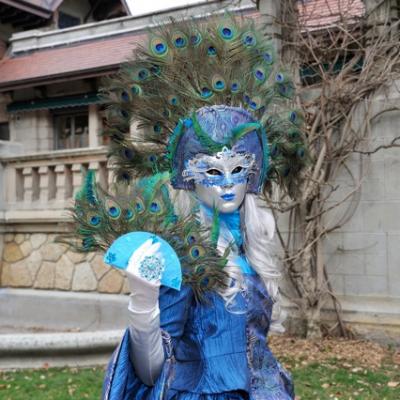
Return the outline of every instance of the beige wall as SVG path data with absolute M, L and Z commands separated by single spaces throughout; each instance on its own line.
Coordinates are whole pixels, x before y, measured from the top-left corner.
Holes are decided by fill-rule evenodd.
M 40 111 L 24 112 L 13 114 L 10 119 L 10 140 L 22 144 L 24 153 L 32 153 L 51 150 L 53 149 L 53 137 L 54 133 L 53 126 L 53 122 L 51 114 L 48 110 L 38 110 Z
M 48 110 L 44 110 L 25 112 L 20 112 L 7 115 L 6 111 L 5 104 L 11 102 L 11 97 L 2 97 L 0 93 L 0 121 L 9 119 L 10 123 L 10 137 L 11 141 L 22 144 L 24 153 L 27 154 L 46 151 L 50 151 L 54 149 L 54 124 L 52 112 Z M 50 85 L 40 92 L 38 89 L 28 88 L 25 90 L 18 90 L 13 93 L 13 101 L 26 101 L 39 96 L 56 97 L 96 91 L 98 86 L 99 82 L 92 80 L 78 80 L 80 81 L 64 82 Z M 89 105 L 89 147 L 97 147 L 99 144 L 99 136 L 101 129 L 101 118 L 98 113 L 98 107 L 95 105 Z

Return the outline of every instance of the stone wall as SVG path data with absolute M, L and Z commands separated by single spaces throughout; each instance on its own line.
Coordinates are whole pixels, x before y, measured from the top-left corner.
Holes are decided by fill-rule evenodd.
M 355 211 L 351 219 L 337 231 L 327 236 L 326 247 L 327 263 L 336 293 L 348 296 L 372 296 L 390 299 L 400 299 L 400 147 L 381 150 L 365 158 L 361 171 L 358 154 L 353 157 L 348 164 L 354 176 L 363 180 L 357 195 L 353 202 L 347 201 L 340 207 L 327 215 L 327 221 L 336 222 L 342 217 L 346 207 L 354 205 Z M 372 126 L 372 136 L 367 146 L 361 150 L 372 149 L 382 145 L 389 146 L 393 139 L 399 136 L 400 111 L 390 111 L 377 117 Z M 374 114 L 399 104 L 400 82 L 396 82 L 386 96 L 377 96 L 371 111 Z M 344 172 L 338 179 L 338 189 L 333 197 L 340 202 L 355 187 L 348 173 Z M 364 114 L 360 109 L 358 119 L 362 122 Z
M 11 287 L 74 291 L 97 291 L 101 293 L 127 293 L 128 291 L 123 274 L 119 271 L 109 267 L 103 263 L 101 254 L 82 254 L 73 252 L 65 246 L 54 242 L 56 234 L 27 234 L 22 233 L 12 234 L 8 233 L 4 235 L 2 258 L 0 265 L 0 287 Z
M 53 150 L 53 122 L 51 114 L 49 110 L 41 110 L 37 111 L 24 112 L 10 115 L 10 139 L 14 142 L 21 143 L 25 153 L 32 153 Z M 30 135 L 26 135 L 28 131 Z

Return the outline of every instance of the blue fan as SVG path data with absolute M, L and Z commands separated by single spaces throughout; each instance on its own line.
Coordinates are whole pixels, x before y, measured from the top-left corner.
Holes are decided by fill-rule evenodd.
M 182 277 L 181 263 L 174 249 L 165 240 L 154 234 L 147 232 L 131 232 L 121 236 L 115 240 L 107 251 L 104 257 L 104 262 L 114 267 L 125 270 L 127 268 L 129 260 L 133 253 L 145 242 L 149 239 L 154 243 L 160 242 L 161 244 L 159 251 L 165 259 L 165 269 L 161 278 L 161 284 L 179 291 L 181 287 Z

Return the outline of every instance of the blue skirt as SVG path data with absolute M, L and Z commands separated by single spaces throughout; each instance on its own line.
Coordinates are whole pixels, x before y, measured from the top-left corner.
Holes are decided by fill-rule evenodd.
M 103 389 L 102 400 L 249 400 L 249 396 L 247 392 L 241 391 L 207 394 L 177 391 L 169 387 L 170 380 L 173 376 L 173 367 L 174 359 L 172 353 L 172 346 L 170 340 L 164 340 L 164 344 L 166 355 L 166 359 L 161 373 L 154 386 L 147 386 L 139 379 L 134 370 L 129 353 L 129 343 L 130 339 L 128 330 L 124 336 L 118 347 L 115 351 L 108 366 L 104 382 Z M 277 397 L 278 400 L 294 399 L 293 389 L 288 376 L 287 397 Z

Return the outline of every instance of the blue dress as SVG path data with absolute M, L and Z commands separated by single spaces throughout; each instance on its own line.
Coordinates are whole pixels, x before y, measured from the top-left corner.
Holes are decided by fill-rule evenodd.
M 153 387 L 147 386 L 140 381 L 129 358 L 129 333 L 127 332 L 112 358 L 108 367 L 103 389 L 103 400 L 225 400 L 229 399 L 248 400 L 286 400 L 295 399 L 291 378 L 273 356 L 267 344 L 267 338 L 273 304 L 260 277 L 254 274 L 244 274 L 245 288 L 236 295 L 233 308 L 228 310 L 223 299 L 216 293 L 208 293 L 206 302 L 198 303 L 194 298 L 191 288 L 184 285 L 180 291 L 161 286 L 159 299 L 161 328 L 163 332 L 164 346 L 166 359 L 161 373 Z
M 129 357 L 130 339 L 128 330 L 112 358 L 107 371 L 103 389 L 103 400 L 226 400 L 230 399 L 245 400 L 294 400 L 294 391 L 291 377 L 274 358 L 267 344 L 267 339 L 271 318 L 273 303 L 262 280 L 250 266 L 242 250 L 243 242 L 240 227 L 240 213 L 237 211 L 231 214 L 220 214 L 221 235 L 225 235 L 228 242 L 232 240 L 237 257 L 235 261 L 241 268 L 244 279 L 243 290 L 236 295 L 234 303 L 228 310 L 222 296 L 214 292 L 209 292 L 202 303 L 196 301 L 190 286 L 184 285 L 179 292 L 161 285 L 159 301 L 160 313 L 160 323 L 163 333 L 165 360 L 161 373 L 153 387 L 146 386 L 137 376 Z M 203 206 L 203 209 L 211 219 L 213 211 Z

